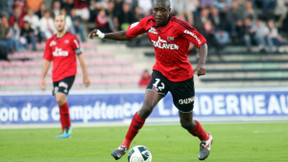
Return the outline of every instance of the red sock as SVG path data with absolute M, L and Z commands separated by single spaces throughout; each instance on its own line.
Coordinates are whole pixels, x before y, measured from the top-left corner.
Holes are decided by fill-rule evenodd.
M 194 136 L 197 136 L 201 141 L 205 141 L 209 139 L 209 135 L 202 127 L 200 123 L 200 122 L 197 121 L 197 120 L 193 120 L 196 122 L 196 125 L 194 129 L 188 132 L 190 133 Z
M 143 119 L 139 117 L 137 113 L 136 112 L 132 119 L 129 129 L 126 135 L 125 139 L 121 145 L 121 146 L 125 146 L 129 148 L 130 146 L 130 144 L 134 138 L 137 134 L 140 129 L 141 129 L 144 124 L 146 119 Z
M 63 132 L 65 129 L 65 127 L 70 127 L 71 125 L 70 117 L 69 112 L 69 105 L 67 103 L 66 101 L 66 103 L 60 106 L 59 105 L 60 115 L 60 120 Z

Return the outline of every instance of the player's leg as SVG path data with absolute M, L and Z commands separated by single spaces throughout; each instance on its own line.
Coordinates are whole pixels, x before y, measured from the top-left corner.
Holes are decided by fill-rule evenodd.
M 182 82 L 177 82 L 173 83 L 173 88 L 171 89 L 171 93 L 173 97 L 173 101 L 175 105 L 179 110 L 180 122 L 182 127 L 186 129 L 190 134 L 199 138 L 201 142 L 200 144 L 200 148 L 199 159 L 203 160 L 208 157 L 210 151 L 210 147 L 212 140 L 212 136 L 205 131 L 197 120 L 193 120 L 194 97 L 195 95 L 194 86 L 194 82 L 193 78 L 192 78 Z
M 181 125 L 184 128 L 191 134 L 194 136 L 198 137 L 201 142 L 200 141 L 200 146 L 199 159 L 202 160 L 206 159 L 208 156 L 210 152 L 211 145 L 213 140 L 212 136 L 203 129 L 199 121 L 195 120 L 193 120 L 193 112 L 186 113 L 184 112 L 179 111 L 179 113 Z
M 124 140 L 120 146 L 111 153 L 112 156 L 117 160 L 121 158 L 127 151 L 129 148 L 132 141 L 138 133 L 139 131 L 143 126 L 147 117 L 150 115 L 156 105 L 160 100 L 163 96 L 156 93 L 152 91 L 148 90 L 146 90 L 144 101 L 142 106 L 140 110 L 134 114 L 133 119 L 132 117 L 131 123 L 127 132 Z
M 122 144 L 123 145 L 129 148 L 131 142 L 137 134 L 138 132 L 142 127 L 143 126 L 146 119 L 151 113 L 156 105 L 160 100 L 163 96 L 156 93 L 152 91 L 148 90 L 146 90 L 144 101 L 142 106 L 140 110 L 134 114 L 134 116 L 131 122 L 131 124 L 127 133 L 125 139 Z
M 153 71 L 151 80 L 147 87 L 147 90 L 146 90 L 143 104 L 140 110 L 134 114 L 130 125 L 125 138 L 121 145 L 110 154 L 117 160 L 121 158 L 126 152 L 129 148 L 132 141 L 135 137 L 144 124 L 147 117 L 150 115 L 154 108 L 161 99 L 166 95 L 168 91 L 165 87 L 166 79 L 161 73 L 157 71 Z
M 67 96 L 73 84 L 75 77 L 76 76 L 73 76 L 65 78 L 57 83 L 57 86 L 54 86 L 54 95 L 56 100 L 59 107 L 60 120 L 63 134 L 60 136 L 55 137 L 57 138 L 67 138 L 71 136 L 71 130 L 72 132 L 71 123 L 69 110 L 69 106 L 67 102 Z
M 71 124 L 69 110 L 69 106 L 67 102 L 67 98 L 66 94 L 62 93 L 56 93 L 55 96 L 55 98 L 57 102 L 59 108 L 60 120 L 62 128 L 62 132 L 64 132 L 71 127 Z

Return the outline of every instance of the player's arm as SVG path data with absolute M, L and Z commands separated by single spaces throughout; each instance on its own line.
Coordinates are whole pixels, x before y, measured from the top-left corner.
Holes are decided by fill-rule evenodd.
M 205 43 L 199 47 L 199 59 L 198 63 L 196 67 L 196 73 L 198 76 L 205 75 L 206 71 L 206 67 L 205 67 L 207 55 L 208 53 L 208 48 L 207 43 Z
M 44 90 L 46 89 L 46 80 L 45 79 L 47 74 L 50 67 L 51 62 L 45 59 L 44 60 L 44 61 L 42 69 L 41 80 L 40 87 L 43 91 Z
M 88 87 L 90 84 L 90 80 L 88 76 L 87 70 L 84 57 L 82 53 L 81 54 L 77 54 L 79 60 L 83 75 L 83 82 L 86 87 Z
M 107 39 L 120 40 L 126 40 L 131 39 L 127 37 L 126 32 L 126 31 L 115 32 L 111 33 L 104 33 L 106 34 L 102 33 L 99 29 L 95 29 L 89 33 L 88 37 L 91 39 L 93 39 L 93 37 L 97 37 L 101 39 L 105 39 L 103 38 Z
M 93 39 L 93 37 L 97 37 L 101 39 L 108 38 L 106 39 L 121 40 L 128 40 L 142 34 L 146 32 L 145 28 L 146 24 L 146 19 L 142 19 L 140 22 L 136 22 L 130 25 L 128 29 L 125 31 L 116 32 L 108 33 L 103 33 L 98 29 L 94 29 L 93 31 L 89 33 L 88 37 L 91 39 Z
M 87 88 L 90 84 L 90 80 L 88 76 L 87 70 L 84 57 L 82 48 L 80 47 L 80 43 L 78 39 L 77 40 L 76 36 L 72 42 L 74 42 L 70 45 L 72 45 L 72 49 L 73 49 L 75 53 L 78 57 L 79 62 L 82 70 L 83 78 L 83 83 Z
M 206 71 L 206 66 L 205 68 L 207 54 L 208 54 L 207 40 L 194 28 L 189 24 L 185 22 L 184 25 L 185 23 L 184 27 L 182 24 L 179 28 L 180 35 L 181 34 L 183 34 L 183 36 L 195 45 L 199 50 L 199 59 L 198 63 L 196 67 L 196 73 L 198 76 L 205 75 Z
M 45 79 L 48 71 L 50 67 L 51 62 L 53 57 L 52 56 L 52 52 L 50 46 L 50 41 L 49 39 L 46 43 L 46 45 L 43 57 L 44 61 L 42 69 L 41 79 L 40 86 L 41 89 L 44 90 L 46 89 L 46 83 Z

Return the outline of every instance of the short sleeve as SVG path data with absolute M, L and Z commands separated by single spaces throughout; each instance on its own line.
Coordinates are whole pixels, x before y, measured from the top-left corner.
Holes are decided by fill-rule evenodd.
M 82 53 L 83 52 L 81 47 L 80 46 L 80 42 L 77 37 L 73 37 L 72 46 L 73 51 L 77 54 L 77 55 Z
M 48 60 L 46 61 L 51 61 L 53 57 L 52 56 L 50 45 L 51 41 L 48 40 L 46 43 L 45 49 L 44 52 L 43 59 Z
M 182 22 L 179 28 L 178 28 L 181 35 L 182 35 L 191 42 L 198 48 L 202 45 L 206 43 L 207 42 L 204 36 L 202 35 L 194 28 L 188 23 L 186 22 Z
M 145 27 L 146 22 L 145 24 L 146 19 L 142 19 L 140 22 L 136 22 L 130 25 L 129 26 L 127 30 L 126 29 L 126 33 L 127 37 L 132 38 L 137 37 L 137 36 L 142 34 L 146 32 Z

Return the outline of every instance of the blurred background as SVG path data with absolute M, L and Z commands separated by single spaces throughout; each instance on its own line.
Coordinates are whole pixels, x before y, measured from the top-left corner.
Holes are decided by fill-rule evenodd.
M 152 1 L 148 0 L 8 0 L 0 0 L 0 18 L 0 73 L 1 77 L 0 84 L 0 90 L 39 90 L 38 86 L 41 72 L 42 58 L 46 40 L 56 32 L 53 21 L 55 15 L 62 13 L 66 15 L 66 30 L 77 35 L 82 44 L 87 61 L 88 69 L 92 83 L 91 87 L 97 89 L 132 88 L 145 87 L 150 79 L 151 69 L 154 62 L 154 53 L 153 48 L 145 34 L 127 42 L 121 42 L 102 40 L 88 40 L 87 36 L 90 31 L 97 28 L 104 32 L 112 32 L 126 30 L 131 23 L 139 21 L 144 17 L 152 14 Z M 209 53 L 207 64 L 207 75 L 201 78 L 195 77 L 196 85 L 201 87 L 205 86 L 218 87 L 237 86 L 285 86 L 288 79 L 287 64 L 288 59 L 287 55 L 288 51 L 287 42 L 288 21 L 287 12 L 288 0 L 172 0 L 172 14 L 187 21 L 208 39 Z M 189 48 L 189 59 L 194 67 L 197 63 L 198 55 L 196 48 L 192 44 Z M 74 85 L 73 89 L 81 89 L 81 72 Z
M 81 42 L 85 57 L 91 84 L 90 88 L 85 88 L 82 83 L 82 75 L 79 66 L 77 76 L 68 99 L 71 110 L 71 121 L 85 123 L 91 120 L 95 122 L 122 121 L 129 119 L 142 105 L 144 90 L 151 77 L 152 67 L 155 61 L 153 47 L 145 34 L 128 41 L 99 40 L 99 39 L 88 40 L 87 36 L 90 31 L 97 28 L 104 32 L 113 32 L 127 29 L 130 23 L 139 21 L 144 17 L 152 14 L 152 1 L 146 0 L 0 0 L 0 57 L 0 120 L 2 124 L 17 123 L 58 123 L 57 106 L 55 101 L 51 94 L 52 87 L 51 68 L 46 79 L 48 88 L 42 92 L 39 87 L 43 62 L 42 58 L 46 40 L 55 33 L 53 17 L 61 12 L 66 15 L 66 30 L 76 35 Z M 288 20 L 287 12 L 288 6 L 288 0 L 172 0 L 172 14 L 187 21 L 201 33 L 205 36 L 208 41 L 209 53 L 206 66 L 207 75 L 199 77 L 195 76 L 196 98 L 194 113 L 198 117 L 209 118 L 203 121 L 233 120 L 254 120 L 259 117 L 263 120 L 287 120 L 288 108 L 287 82 L 288 78 L 288 48 L 287 44 Z M 158 121 L 168 117 L 168 121 L 178 121 L 178 116 L 170 95 L 165 100 L 160 102 L 150 120 Z M 188 59 L 195 69 L 199 57 L 197 49 L 191 44 L 189 48 Z M 45 115 L 41 118 L 42 110 Z M 35 120 L 31 117 L 36 114 Z

